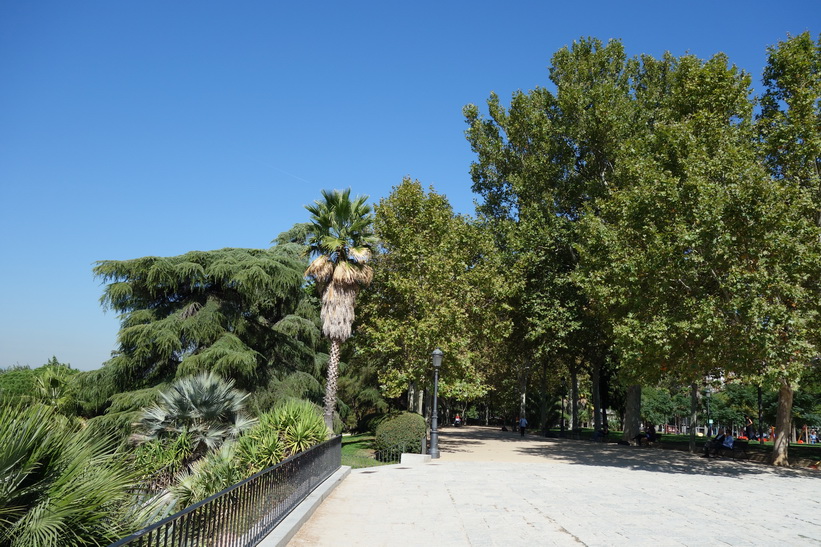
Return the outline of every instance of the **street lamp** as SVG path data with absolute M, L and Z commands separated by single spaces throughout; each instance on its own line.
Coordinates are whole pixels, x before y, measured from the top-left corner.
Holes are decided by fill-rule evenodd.
M 437 410 L 438 404 L 437 400 L 438 396 L 438 386 L 439 368 L 442 362 L 443 352 L 437 348 L 432 352 L 432 360 L 434 371 L 434 383 L 433 406 L 431 420 L 431 442 L 430 455 L 432 459 L 439 459 L 438 436 L 438 415 Z
M 710 405 L 712 390 L 709 386 L 706 389 L 706 405 L 708 428 L 708 437 L 712 436 L 713 432 L 713 421 L 710 416 Z

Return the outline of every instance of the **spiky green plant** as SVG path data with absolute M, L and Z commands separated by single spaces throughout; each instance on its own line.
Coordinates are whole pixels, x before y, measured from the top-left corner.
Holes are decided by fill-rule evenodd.
M 94 437 L 83 431 L 79 431 L 51 408 L 40 404 L 27 407 L 4 406 L 0 411 L 0 544 L 24 547 L 37 547 L 110 544 L 140 523 L 127 522 L 123 517 L 131 497 L 129 491 L 135 486 L 136 475 L 128 469 L 126 456 L 114 449 L 115 439 Z
M 271 411 L 260 416 L 258 425 L 247 432 L 239 441 L 239 458 L 251 471 L 256 472 L 276 464 L 287 457 L 324 441 L 327 437 L 327 431 L 320 408 L 309 401 L 292 399 L 281 403 Z
M 178 473 L 175 483 L 168 489 L 176 505 L 180 509 L 203 500 L 243 480 L 248 476 L 246 470 L 237 464 L 236 453 L 236 444 L 232 442 L 226 442 L 218 450 L 210 452 L 207 456 L 193 463 L 189 469 L 185 469 Z
M 201 457 L 207 452 L 218 448 L 227 440 L 236 438 L 241 433 L 254 425 L 257 421 L 244 413 L 244 404 L 248 395 L 233 388 L 233 380 L 226 381 L 211 372 L 176 380 L 167 391 L 160 393 L 158 403 L 145 409 L 141 419 L 135 424 L 135 432 L 132 436 L 132 442 L 139 444 L 165 438 L 175 438 L 186 433 L 191 436 L 192 455 L 194 459 Z

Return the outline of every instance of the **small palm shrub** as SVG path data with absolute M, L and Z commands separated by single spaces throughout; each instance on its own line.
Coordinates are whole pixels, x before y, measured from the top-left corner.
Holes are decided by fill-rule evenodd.
M 280 404 L 271 411 L 260 416 L 259 423 L 239 439 L 240 459 L 253 473 L 276 464 L 288 457 L 327 440 L 327 430 L 320 408 L 309 401 L 292 399 Z
M 43 405 L 32 405 L 27 407 L 7 406 L 0 408 L 0 545 L 48 547 L 52 546 L 107 545 L 121 537 L 140 524 L 125 517 L 132 500 L 130 492 L 136 484 L 135 474 L 129 470 L 127 459 L 116 447 L 116 439 L 94 436 L 87 431 L 80 430 L 54 408 Z
M 426 422 L 421 415 L 409 412 L 403 412 L 384 420 L 376 427 L 374 444 L 377 451 L 399 446 L 404 450 L 419 450 L 422 437 L 426 435 Z
M 181 510 L 186 507 L 203 500 L 243 480 L 248 477 L 247 472 L 237 465 L 236 452 L 236 444 L 232 442 L 226 442 L 218 450 L 210 452 L 203 458 L 193 463 L 190 467 L 179 472 L 176 477 L 175 484 L 169 488 L 170 498 L 174 501 L 175 510 Z
M 237 438 L 241 433 L 254 425 L 255 421 L 244 413 L 244 404 L 248 395 L 233 388 L 233 380 L 226 381 L 211 372 L 177 380 L 170 386 L 169 391 L 159 393 L 159 402 L 145 409 L 135 426 L 135 432 L 131 438 L 135 445 L 166 438 L 175 438 L 183 434 L 190 434 L 194 459 L 201 457 L 209 451 L 216 449 L 227 440 Z

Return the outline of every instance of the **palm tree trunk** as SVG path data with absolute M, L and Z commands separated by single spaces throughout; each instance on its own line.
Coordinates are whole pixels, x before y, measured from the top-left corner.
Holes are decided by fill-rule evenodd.
M 337 339 L 331 339 L 330 353 L 327 372 L 327 378 L 324 402 L 324 422 L 331 436 L 334 434 L 333 420 L 337 395 L 337 383 L 339 371 L 338 367 L 340 359 L 340 348 L 341 342 Z

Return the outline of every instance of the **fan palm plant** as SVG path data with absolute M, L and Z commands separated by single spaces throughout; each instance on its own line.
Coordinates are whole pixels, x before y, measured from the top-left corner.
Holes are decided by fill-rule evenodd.
M 111 437 L 100 437 L 78 429 L 52 408 L 37 404 L 27 407 L 6 406 L 0 409 L 0 527 L 0 545 L 30 546 L 107 545 L 141 524 L 127 519 L 125 515 L 132 498 L 130 492 L 136 484 L 136 475 L 129 469 L 126 456 L 117 450 L 115 439 Z
M 244 403 L 248 395 L 233 388 L 233 380 L 226 381 L 211 372 L 176 380 L 168 391 L 159 393 L 159 403 L 145 409 L 139 421 L 134 424 L 135 432 L 131 438 L 134 443 L 138 444 L 166 438 L 175 438 L 184 434 L 191 436 L 192 460 L 201 457 L 208 451 L 217 449 L 224 441 L 235 438 L 255 424 L 255 420 L 244 414 Z
M 352 200 L 349 190 L 322 191 L 323 199 L 305 207 L 311 213 L 308 255 L 315 257 L 305 272 L 306 276 L 314 280 L 321 295 L 321 317 L 323 333 L 331 342 L 324 402 L 324 421 L 329 431 L 333 434 L 333 418 L 335 407 L 341 344 L 350 337 L 355 314 L 355 299 L 360 289 L 370 284 L 373 274 L 368 262 L 376 239 L 371 230 L 373 219 L 370 208 L 365 202 L 369 196 L 358 196 Z

